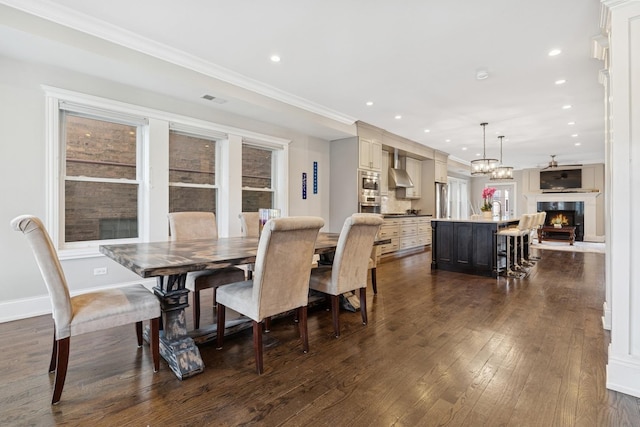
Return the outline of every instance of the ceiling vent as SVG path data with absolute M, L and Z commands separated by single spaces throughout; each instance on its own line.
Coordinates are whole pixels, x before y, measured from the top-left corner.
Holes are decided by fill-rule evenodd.
M 206 100 L 211 101 L 218 104 L 223 104 L 227 102 L 227 100 L 217 97 L 216 97 L 212 95 L 206 94 L 201 97 L 201 98 Z

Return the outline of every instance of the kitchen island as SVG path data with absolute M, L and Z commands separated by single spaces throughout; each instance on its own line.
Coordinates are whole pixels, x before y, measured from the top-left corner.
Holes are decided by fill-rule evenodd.
M 496 277 L 505 265 L 506 261 L 502 259 L 498 262 L 498 251 L 504 251 L 503 242 L 496 242 L 496 234 L 499 229 L 518 224 L 519 219 L 497 220 L 485 219 L 471 220 L 434 219 L 431 221 L 432 231 L 432 270 L 438 269 L 490 277 Z

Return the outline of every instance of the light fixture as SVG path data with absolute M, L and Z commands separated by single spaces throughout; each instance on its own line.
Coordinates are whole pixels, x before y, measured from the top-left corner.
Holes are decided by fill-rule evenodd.
M 483 158 L 471 161 L 471 176 L 480 175 L 484 175 L 491 174 L 495 169 L 498 165 L 498 159 L 486 159 L 486 125 L 489 123 L 483 123 L 479 124 L 483 127 Z
M 490 180 L 500 180 L 513 179 L 513 167 L 503 166 L 502 161 L 502 145 L 504 136 L 497 136 L 500 140 L 500 164 L 495 170 L 491 172 Z

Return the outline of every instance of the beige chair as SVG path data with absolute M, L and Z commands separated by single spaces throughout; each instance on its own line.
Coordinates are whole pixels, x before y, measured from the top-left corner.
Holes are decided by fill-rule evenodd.
M 243 236 L 248 237 L 259 237 L 259 212 L 242 212 L 238 215 L 241 221 L 241 228 Z
M 371 279 L 372 287 L 374 294 L 377 294 L 377 278 L 376 276 L 377 264 L 380 258 L 380 250 L 379 246 L 373 246 L 372 249 L 369 260 L 368 267 L 371 272 Z
M 382 216 L 375 214 L 367 214 L 357 213 L 346 219 L 340 234 L 332 266 L 320 266 L 312 271 L 310 282 L 310 288 L 330 295 L 334 330 L 336 338 L 340 336 L 339 313 L 339 296 L 349 291 L 360 290 L 360 307 L 363 324 L 367 324 L 366 299 L 367 275 L 372 247 L 379 228 L 383 221 Z
M 307 314 L 308 296 L 308 286 L 312 259 L 319 229 L 325 224 L 321 217 L 288 217 L 271 219 L 265 224 L 259 242 L 253 279 L 223 286 L 218 289 L 217 346 L 222 349 L 225 327 L 225 306 L 253 320 L 253 340 L 257 374 L 263 373 L 262 323 L 272 316 L 293 310 L 297 310 L 299 329 L 303 344 L 303 352 L 308 352 Z
M 520 266 L 518 255 L 518 248 L 520 248 L 520 260 L 524 261 L 524 254 L 523 239 L 524 235 L 528 234 L 532 216 L 533 215 L 525 214 L 521 216 L 517 226 L 501 229 L 496 234 L 496 238 L 503 235 L 506 239 L 506 276 L 509 277 L 521 278 L 526 275 L 524 266 Z M 511 268 L 511 238 L 513 238 L 513 248 L 514 258 L 513 263 L 514 269 Z M 520 238 L 520 244 L 518 244 L 518 238 Z
M 185 287 L 191 291 L 193 295 L 193 319 L 194 329 L 198 329 L 200 325 L 200 291 L 206 289 L 213 289 L 213 304 L 216 305 L 216 289 L 221 285 L 244 280 L 245 274 L 243 270 L 233 267 L 222 268 L 222 269 L 198 271 L 187 273 Z M 218 235 L 215 214 L 211 212 L 176 212 L 168 214 L 169 220 L 170 232 L 172 240 L 182 240 L 203 239 L 218 240 Z
M 23 232 L 31 247 L 42 275 L 51 300 L 54 323 L 54 339 L 49 371 L 55 373 L 55 381 L 52 404 L 59 402 L 64 385 L 69 359 L 70 337 L 132 323 L 136 324 L 138 346 L 142 347 L 142 322 L 150 319 L 150 341 L 154 372 L 159 370 L 159 324 L 161 313 L 159 300 L 142 285 L 136 285 L 92 292 L 71 297 L 69 292 L 64 273 L 51 240 L 42 223 L 36 216 L 24 215 L 11 220 L 11 224 L 14 230 Z

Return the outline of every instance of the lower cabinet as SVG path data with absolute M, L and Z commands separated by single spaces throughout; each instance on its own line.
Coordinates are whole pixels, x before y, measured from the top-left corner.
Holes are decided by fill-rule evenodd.
M 392 253 L 397 251 L 411 249 L 431 244 L 431 217 L 402 217 L 400 218 L 386 218 L 381 228 L 379 234 L 380 238 L 391 238 L 391 243 L 381 246 L 381 255 Z

